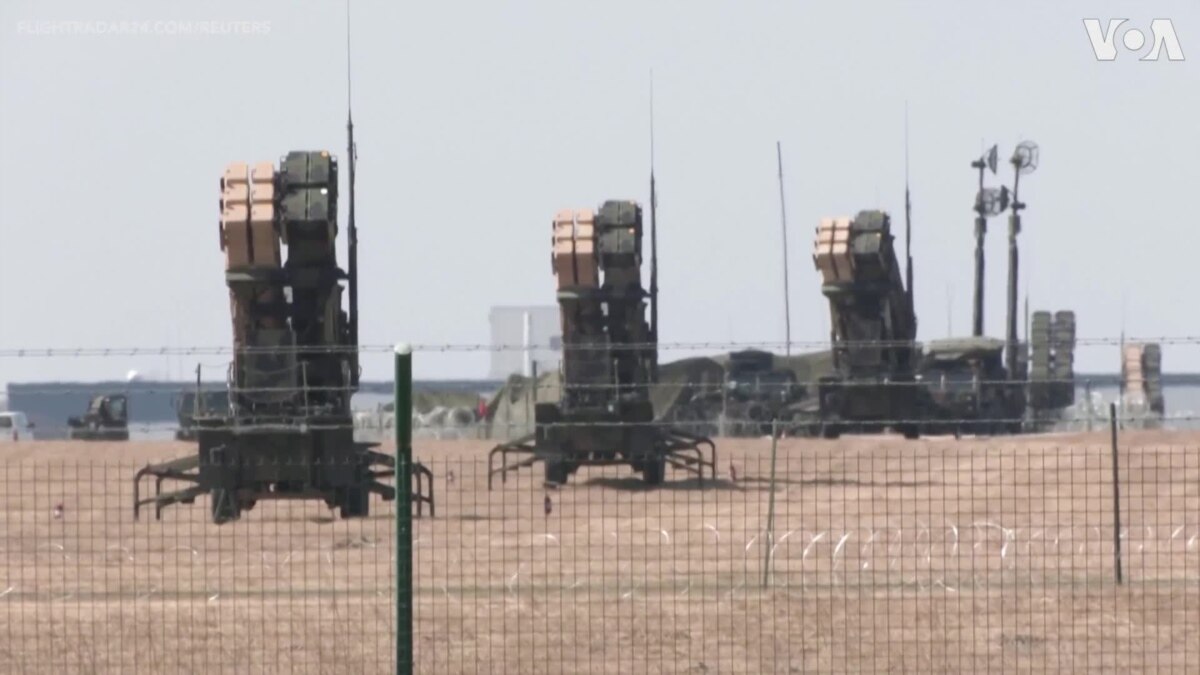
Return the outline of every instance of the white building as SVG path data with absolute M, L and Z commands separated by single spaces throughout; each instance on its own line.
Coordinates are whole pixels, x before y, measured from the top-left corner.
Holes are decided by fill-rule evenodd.
M 493 379 L 504 379 L 513 374 L 529 375 L 534 363 L 539 373 L 557 371 L 561 358 L 561 326 L 558 306 L 496 306 L 490 310 L 491 353 L 489 377 Z

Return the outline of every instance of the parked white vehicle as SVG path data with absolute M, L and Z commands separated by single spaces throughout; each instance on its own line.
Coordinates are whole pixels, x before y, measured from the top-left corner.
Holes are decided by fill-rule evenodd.
M 34 440 L 34 425 L 29 422 L 25 414 L 20 412 L 0 412 L 0 442 L 21 441 Z

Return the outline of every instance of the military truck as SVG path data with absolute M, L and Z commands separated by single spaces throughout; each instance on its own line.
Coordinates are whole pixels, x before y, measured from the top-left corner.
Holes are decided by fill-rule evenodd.
M 68 417 L 68 438 L 74 440 L 105 441 L 123 441 L 129 439 L 128 416 L 129 412 L 127 395 L 119 394 L 94 395 L 90 401 L 86 412 L 81 416 Z
M 718 411 L 723 418 L 719 427 L 725 435 L 734 437 L 766 435 L 772 433 L 773 422 L 779 421 L 781 430 L 789 429 L 794 418 L 796 405 L 806 398 L 806 388 L 797 379 L 794 372 L 778 365 L 776 354 L 752 348 L 730 353 L 725 360 L 724 385 L 720 391 L 708 391 L 703 402 L 693 400 L 689 403 L 694 407 L 702 403 L 706 410 Z
M 489 454 L 489 488 L 493 477 L 543 462 L 546 484 L 563 485 L 580 466 L 626 464 L 641 474 L 647 486 L 663 483 L 668 465 L 703 478 L 706 469 L 715 476 L 715 447 L 710 439 L 657 421 L 650 391 L 658 381 L 656 262 L 652 211 L 651 292 L 646 292 L 641 280 L 643 217 L 641 205 L 630 200 L 608 200 L 597 209 L 559 210 L 552 222 L 552 269 L 557 279 L 557 298 L 563 324 L 561 390 L 558 400 L 537 403 L 534 408 L 535 433 L 495 447 Z M 650 303 L 651 321 L 646 320 L 647 299 Z M 519 459 L 510 464 L 510 455 Z
M 882 432 L 890 428 L 911 439 L 919 435 L 919 422 L 928 411 L 928 397 L 915 378 L 921 354 L 916 343 L 916 325 L 911 288 L 906 289 L 895 251 L 889 214 L 881 211 L 865 210 L 852 217 L 823 218 L 817 230 L 813 254 L 814 263 L 822 278 L 822 292 L 829 301 L 831 317 L 831 339 L 835 374 L 821 379 L 818 385 L 819 431 L 824 437 L 835 438 L 843 432 Z
M 987 434 L 1016 433 L 1020 431 L 1023 418 L 1023 382 L 1011 380 L 1004 366 L 1005 341 L 986 337 L 966 337 L 931 341 L 925 346 L 920 371 L 920 378 L 929 397 L 929 413 L 922 427 L 926 434 Z

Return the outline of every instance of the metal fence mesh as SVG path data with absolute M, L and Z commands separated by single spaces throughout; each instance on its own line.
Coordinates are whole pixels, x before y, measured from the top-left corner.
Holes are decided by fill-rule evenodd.
M 859 437 L 830 441 L 780 440 L 772 483 L 770 439 L 722 439 L 716 480 L 670 473 L 664 486 L 648 490 L 628 467 L 584 467 L 560 490 L 543 487 L 540 466 L 519 473 L 487 490 L 486 441 L 418 442 L 417 456 L 435 472 L 438 516 L 414 521 L 416 670 L 435 673 L 696 672 L 1195 672 L 1200 666 L 1200 446 L 1171 444 L 1166 432 L 1124 433 L 1115 472 L 1120 484 L 1120 529 L 1116 528 L 1112 450 L 1103 434 L 972 440 Z M 131 476 L 152 451 L 195 452 L 186 445 L 96 444 L 91 457 L 35 442 L 0 449 L 0 672 L 93 673 L 391 673 L 394 661 L 394 513 L 392 503 L 374 503 L 368 519 L 339 520 L 319 502 L 262 502 L 233 524 L 211 525 L 207 498 L 132 520 Z M 1124 583 L 1115 581 L 1118 544 Z
M 25 457 L 11 458 L 2 466 L 0 579 L 0 673 L 271 673 L 390 672 L 393 661 L 392 519 L 390 505 L 366 520 L 335 520 L 322 505 L 291 501 L 261 503 L 240 521 L 219 526 L 209 523 L 208 498 L 164 511 L 161 522 L 153 519 L 153 510 L 133 521 L 131 480 L 139 464 L 104 460 L 113 447 L 97 448 L 95 460 L 39 458 L 36 442 Z

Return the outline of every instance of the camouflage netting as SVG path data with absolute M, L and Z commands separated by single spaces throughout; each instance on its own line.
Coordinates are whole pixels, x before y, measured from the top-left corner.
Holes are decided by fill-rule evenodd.
M 650 391 L 656 419 L 680 420 L 693 419 L 696 415 L 686 407 L 693 399 L 706 394 L 719 394 L 725 378 L 725 370 L 730 359 L 728 353 L 710 357 L 692 357 L 659 365 L 659 381 Z M 556 402 L 560 399 L 562 382 L 560 374 L 556 371 L 539 375 L 535 398 L 530 379 L 519 375 L 513 375 L 488 403 L 489 436 L 493 438 L 515 438 L 533 431 L 534 402 Z M 792 370 L 798 382 L 805 383 L 810 396 L 815 395 L 817 379 L 833 373 L 832 356 L 828 350 L 786 357 L 775 355 L 774 367 Z
M 704 357 L 693 357 L 660 365 L 658 383 L 651 389 L 651 397 L 656 419 L 675 419 L 679 417 L 679 407 L 685 404 L 700 393 L 720 392 L 725 376 L 725 356 L 716 358 Z
M 488 403 L 487 412 L 487 437 L 501 439 L 512 439 L 533 432 L 534 408 L 535 402 L 547 402 L 560 400 L 562 378 L 558 371 L 539 375 L 535 392 L 530 378 L 515 374 L 510 376 L 504 386 L 496 392 Z

